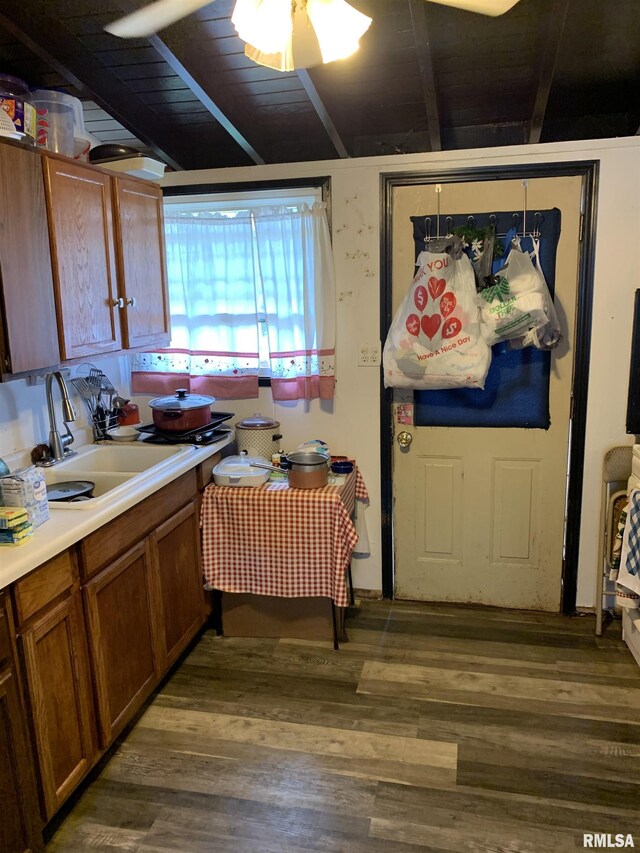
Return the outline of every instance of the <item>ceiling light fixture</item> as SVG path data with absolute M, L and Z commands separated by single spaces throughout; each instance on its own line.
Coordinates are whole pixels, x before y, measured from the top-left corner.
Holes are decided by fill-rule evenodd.
M 359 12 L 344 0 L 238 0 L 232 17 L 241 38 L 249 44 L 246 54 L 262 64 L 285 71 L 317 65 L 350 56 L 358 47 L 358 41 L 371 23 L 371 19 Z M 105 26 L 107 32 L 122 38 L 141 38 L 152 35 L 191 14 L 211 4 L 214 0 L 156 0 Z M 520 0 L 428 0 L 430 2 L 491 16 L 501 16 Z
M 290 71 L 301 68 L 308 68 L 348 57 L 359 48 L 359 40 L 369 27 L 372 19 L 356 10 L 345 0 L 237 0 L 232 19 L 239 36 L 245 43 L 245 55 L 257 63 L 281 71 Z

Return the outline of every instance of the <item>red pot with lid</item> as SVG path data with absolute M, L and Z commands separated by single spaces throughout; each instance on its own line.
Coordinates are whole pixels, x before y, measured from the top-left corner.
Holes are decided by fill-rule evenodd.
M 174 395 L 156 398 L 149 401 L 149 405 L 152 410 L 154 425 L 160 430 L 177 433 L 207 427 L 211 422 L 212 418 L 210 406 L 215 402 L 215 398 L 205 395 L 190 394 L 186 389 L 177 389 Z

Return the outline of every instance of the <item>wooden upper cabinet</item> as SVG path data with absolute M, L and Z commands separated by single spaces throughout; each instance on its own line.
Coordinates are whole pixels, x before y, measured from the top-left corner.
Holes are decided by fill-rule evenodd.
M 79 164 L 59 158 L 45 157 L 44 162 L 55 293 L 62 360 L 93 356 L 121 350 L 121 340 L 114 244 L 111 177 L 87 165 Z
M 119 177 L 113 179 L 115 187 L 117 257 L 120 292 L 125 301 L 123 331 L 124 347 L 131 348 L 167 346 L 170 338 L 169 309 L 165 257 L 162 192 L 159 187 L 134 180 Z
M 0 307 L 1 318 L 0 329 L 0 373 L 18 373 L 56 365 L 60 360 L 55 312 L 49 238 L 40 153 L 15 144 L 0 142 L 0 236 L 0 286 L 2 303 Z

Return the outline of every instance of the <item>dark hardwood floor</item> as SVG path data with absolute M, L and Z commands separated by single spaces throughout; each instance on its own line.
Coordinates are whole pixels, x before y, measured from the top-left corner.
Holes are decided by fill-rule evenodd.
M 347 622 L 350 640 L 336 653 L 328 641 L 220 639 L 208 631 L 155 698 L 97 778 L 83 794 L 47 846 L 47 853 L 110 851 L 204 853 L 279 853 L 283 851 L 349 851 L 355 853 L 402 851 L 486 851 L 493 853 L 545 853 L 583 849 L 583 833 L 634 834 L 635 847 L 640 847 L 640 672 L 613 623 L 603 638 L 594 637 L 594 619 L 462 607 L 364 601 Z

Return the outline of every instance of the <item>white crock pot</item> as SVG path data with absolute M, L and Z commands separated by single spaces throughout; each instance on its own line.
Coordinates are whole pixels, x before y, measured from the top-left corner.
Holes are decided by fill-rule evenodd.
M 280 423 L 271 418 L 256 413 L 252 416 L 244 419 L 235 425 L 237 448 L 239 454 L 245 453 L 251 457 L 261 457 L 270 461 L 273 454 L 278 452 L 282 436 L 278 430 Z

